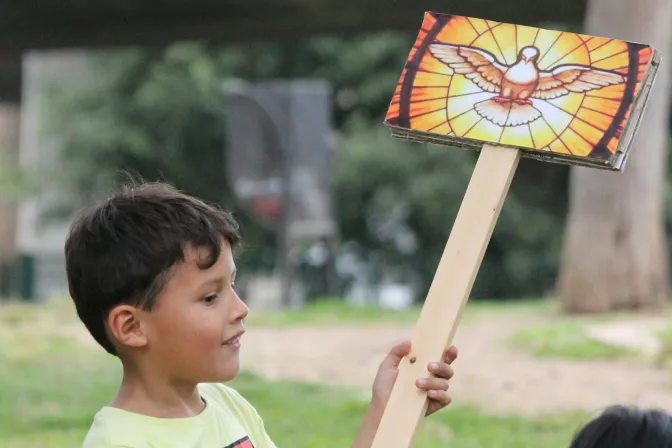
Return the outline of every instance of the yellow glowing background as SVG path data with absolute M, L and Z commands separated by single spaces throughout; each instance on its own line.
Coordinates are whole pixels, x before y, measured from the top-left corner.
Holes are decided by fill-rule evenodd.
M 626 93 L 626 83 L 582 93 L 571 92 L 559 98 L 548 100 L 532 99 L 535 108 L 543 114 L 541 118 L 524 125 L 503 127 L 482 118 L 474 109 L 474 105 L 495 95 L 484 91 L 463 75 L 454 73 L 452 69 L 432 56 L 429 52 L 425 52 L 414 71 L 414 77 L 408 97 L 401 98 L 402 85 L 409 69 L 404 69 L 386 116 L 387 122 L 398 117 L 402 103 L 407 102 L 409 124 L 411 129 L 527 148 L 581 156 L 587 156 L 604 136 L 611 125 Z M 435 37 L 435 41 L 476 47 L 489 51 L 503 64 L 515 64 L 518 52 L 523 46 L 534 45 L 539 49 L 538 69 L 550 70 L 560 64 L 580 64 L 627 74 L 630 60 L 627 42 L 605 38 L 496 22 L 479 19 L 453 16 Z M 432 14 L 426 14 L 424 22 L 407 60 L 412 61 L 437 19 Z M 646 47 L 639 51 L 637 90 L 650 57 L 650 49 Z M 616 149 L 625 118 L 608 141 L 607 147 L 612 154 Z

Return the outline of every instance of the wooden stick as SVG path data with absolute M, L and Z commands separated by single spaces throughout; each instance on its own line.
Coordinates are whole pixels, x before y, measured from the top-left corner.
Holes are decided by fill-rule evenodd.
M 427 366 L 429 362 L 440 360 L 445 348 L 451 344 L 458 325 L 461 312 L 468 299 L 475 279 L 522 153 L 518 149 L 487 145 L 483 146 L 421 312 L 412 340 L 411 352 L 401 363 L 398 377 L 371 448 L 407 448 L 413 445 L 420 420 L 425 416 L 428 403 L 426 393 L 416 387 L 415 379 L 428 376 Z

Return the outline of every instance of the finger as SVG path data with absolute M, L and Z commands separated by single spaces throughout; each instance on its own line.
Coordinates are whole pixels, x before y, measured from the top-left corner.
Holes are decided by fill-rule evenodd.
M 441 378 L 421 378 L 416 381 L 416 386 L 421 389 L 426 390 L 436 390 L 441 391 L 441 390 L 445 391 L 449 389 L 449 384 L 448 380 Z
M 429 372 L 438 377 L 448 379 L 452 378 L 454 375 L 454 371 L 452 367 L 447 363 L 443 362 L 444 363 L 429 363 L 428 368 Z
M 411 344 L 410 340 L 406 340 L 392 347 L 392 348 L 381 364 L 381 367 L 388 368 L 393 368 L 398 367 L 402 359 L 410 352 Z
M 429 404 L 428 402 L 427 416 L 445 407 L 451 403 L 452 399 L 449 394 L 445 391 L 437 390 L 433 390 L 428 392 Z
M 445 363 L 451 364 L 457 358 L 458 354 L 458 352 L 457 347 L 456 347 L 452 345 L 451 346 L 447 348 L 444 352 L 443 359 Z

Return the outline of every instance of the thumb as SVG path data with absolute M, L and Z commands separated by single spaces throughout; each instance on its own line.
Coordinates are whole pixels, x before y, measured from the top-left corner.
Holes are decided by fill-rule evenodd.
M 406 340 L 394 346 L 386 356 L 381 364 L 381 368 L 394 368 L 398 367 L 403 357 L 407 355 L 410 351 L 411 347 L 411 340 Z

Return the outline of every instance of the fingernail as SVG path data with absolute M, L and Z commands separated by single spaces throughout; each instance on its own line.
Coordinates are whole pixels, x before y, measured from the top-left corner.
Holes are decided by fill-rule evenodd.
M 438 363 L 434 362 L 430 364 L 430 368 L 433 369 L 438 369 Z
M 425 379 L 419 379 L 417 382 L 418 386 L 423 387 L 427 384 L 427 380 Z

